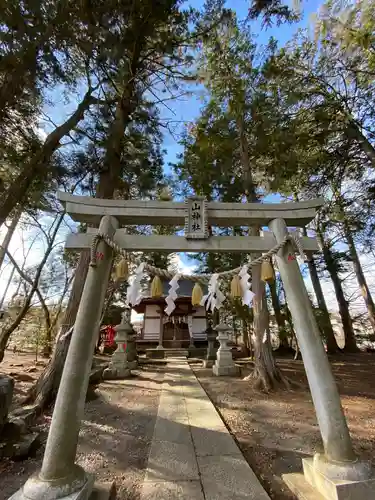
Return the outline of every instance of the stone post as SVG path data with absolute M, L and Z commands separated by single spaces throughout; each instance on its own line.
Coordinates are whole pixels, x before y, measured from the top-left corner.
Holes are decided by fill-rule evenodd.
M 63 498 L 75 493 L 75 499 L 86 499 L 90 493 L 93 482 L 93 476 L 86 474 L 82 468 L 75 464 L 75 459 L 81 420 L 83 416 L 85 401 L 96 340 L 112 263 L 113 254 L 112 250 L 104 241 L 100 241 L 97 250 L 97 265 L 89 268 L 79 307 L 55 405 L 45 450 L 41 471 L 27 481 L 22 489 L 14 495 L 15 498 L 40 499 L 52 500 Z M 103 216 L 99 228 L 100 232 L 113 236 L 118 226 L 118 220 L 111 216 Z
M 217 332 L 213 329 L 211 325 L 209 325 L 205 331 L 208 344 L 206 358 L 203 362 L 203 367 L 207 368 L 211 368 L 216 360 L 216 355 L 217 351 L 215 345 L 217 334 Z
M 130 321 L 131 309 L 126 309 L 122 315 L 121 323 L 115 327 L 116 334 L 115 341 L 117 345 L 117 350 L 113 353 L 109 367 L 104 370 L 103 375 L 104 379 L 122 379 L 130 376 L 131 373 L 127 358 L 128 338 L 128 334 L 134 333 Z
M 162 306 L 160 309 L 160 315 L 159 334 L 159 342 L 157 348 L 157 349 L 162 350 L 164 349 L 163 344 L 163 340 L 164 322 L 163 324 L 164 312 Z
M 305 478 L 327 498 L 341 499 L 345 497 L 334 496 L 337 492 L 327 495 L 326 482 L 321 476 L 329 481 L 348 480 L 356 482 L 368 479 L 372 474 L 368 463 L 358 461 L 354 453 L 350 436 L 337 388 L 314 315 L 306 288 L 291 243 L 287 243 L 284 249 L 280 250 L 276 257 L 277 264 L 283 283 L 288 304 L 290 309 L 310 388 L 324 447 L 324 455 L 316 454 L 313 462 L 308 459 L 303 459 Z M 272 220 L 269 225 L 279 244 L 288 233 L 285 221 L 281 219 Z M 314 470 L 313 474 L 309 474 L 308 469 Z M 357 499 L 357 496 L 350 496 L 351 499 Z M 362 498 L 371 498 L 365 494 Z
M 221 323 L 214 328 L 218 333 L 217 339 L 220 344 L 220 346 L 217 352 L 216 359 L 215 363 L 213 367 L 213 374 L 217 376 L 230 375 L 238 375 L 240 370 L 238 366 L 236 366 L 233 360 L 232 355 L 231 349 L 227 345 L 229 338 L 228 332 L 232 329 L 227 325 Z
M 131 324 L 130 323 L 131 330 L 128 331 L 127 336 L 127 345 L 126 350 L 128 365 L 129 369 L 132 370 L 136 369 L 138 366 L 138 360 L 136 344 L 136 333 L 133 328 Z
M 188 329 L 189 333 L 189 350 L 192 349 L 194 349 L 195 345 L 194 343 L 193 328 L 193 318 L 192 314 L 189 314 L 187 318 Z

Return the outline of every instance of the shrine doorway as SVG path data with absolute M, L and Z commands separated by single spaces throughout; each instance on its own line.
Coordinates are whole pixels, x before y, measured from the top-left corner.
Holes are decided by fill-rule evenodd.
M 188 323 L 184 321 L 179 321 L 174 317 L 172 321 L 164 322 L 163 329 L 163 344 L 165 348 L 178 348 L 187 347 L 190 343 L 190 337 Z

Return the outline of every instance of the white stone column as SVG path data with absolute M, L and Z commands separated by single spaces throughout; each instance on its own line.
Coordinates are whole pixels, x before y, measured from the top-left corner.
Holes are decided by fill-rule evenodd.
M 221 323 L 214 328 L 218 333 L 217 339 L 220 344 L 220 346 L 217 352 L 216 359 L 215 363 L 213 367 L 213 374 L 217 376 L 239 375 L 239 367 L 235 365 L 233 359 L 231 350 L 228 346 L 229 337 L 228 332 L 232 330 L 228 325 Z
M 160 309 L 160 313 L 159 332 L 159 342 L 157 348 L 157 349 L 161 350 L 164 349 L 163 344 L 163 338 L 164 322 L 163 324 L 164 312 L 162 306 Z
M 42 465 L 40 473 L 28 480 L 21 491 L 24 497 L 37 500 L 42 499 L 54 500 L 82 490 L 82 496 L 86 495 L 86 490 L 92 486 L 92 476 L 87 475 L 83 469 L 75 464 L 75 459 L 81 420 L 84 413 L 84 407 L 95 344 L 106 291 L 108 285 L 113 256 L 112 250 L 104 241 L 100 241 L 97 250 L 97 265 L 89 268 L 79 307 L 55 405 Z M 100 232 L 113 236 L 119 225 L 117 219 L 111 216 L 103 216 L 99 228 Z
M 353 450 L 351 439 L 346 421 L 341 405 L 340 397 L 322 341 L 309 298 L 295 255 L 296 254 L 290 242 L 277 254 L 276 261 L 282 279 L 287 301 L 291 312 L 317 417 L 324 448 L 325 455 L 315 455 L 313 468 L 326 476 L 331 480 L 346 479 L 353 481 L 363 481 L 371 475 L 368 464 L 357 460 Z M 279 244 L 288 233 L 285 221 L 281 219 L 272 220 L 269 225 Z M 319 487 L 319 491 L 325 495 L 324 487 Z M 316 481 L 323 484 L 321 480 Z
M 189 348 L 193 348 L 195 347 L 194 343 L 193 330 L 193 315 L 191 314 L 189 314 L 187 318 L 188 329 L 189 333 Z

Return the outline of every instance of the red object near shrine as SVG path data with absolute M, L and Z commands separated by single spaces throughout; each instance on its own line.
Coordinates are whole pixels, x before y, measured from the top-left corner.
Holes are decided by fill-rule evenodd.
M 105 337 L 104 342 L 105 347 L 112 347 L 115 343 L 114 339 L 116 333 L 114 328 L 112 325 L 108 325 L 105 329 L 105 334 L 104 332 Z

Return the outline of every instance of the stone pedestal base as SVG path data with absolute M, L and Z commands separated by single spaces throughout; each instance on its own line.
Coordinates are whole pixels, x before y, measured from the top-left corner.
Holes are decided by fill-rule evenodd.
M 62 497 L 58 497 L 59 500 L 116 500 L 116 486 L 114 482 L 100 483 L 94 483 L 93 485 L 93 480 L 90 480 L 78 491 Z M 8 500 L 29 500 L 29 497 L 26 497 L 23 492 L 23 489 L 20 489 L 13 495 Z M 38 500 L 45 499 L 45 498 L 52 499 L 56 499 L 56 497 L 47 496 L 45 497 L 39 497 Z
M 217 376 L 232 376 L 239 375 L 240 371 L 238 366 L 235 365 L 233 359 L 231 350 L 227 345 L 229 337 L 227 332 L 231 330 L 231 328 L 224 324 L 218 324 L 215 329 L 218 333 L 217 339 L 220 343 L 220 347 L 217 352 L 216 356 L 216 360 L 213 369 L 213 374 Z M 208 356 L 209 359 L 211 356 Z
M 24 486 L 11 496 L 8 500 L 88 500 L 93 490 L 94 484 L 94 475 L 85 473 L 85 480 L 82 485 L 76 477 L 70 484 L 62 480 L 50 481 L 45 481 L 37 476 L 33 476 L 26 482 Z
M 160 344 L 155 348 L 159 350 L 164 350 L 164 346 L 161 344 Z
M 132 360 L 134 361 L 128 361 L 128 367 L 130 370 L 134 370 L 138 368 L 138 361 L 136 360 Z
M 206 359 L 204 360 L 203 361 L 203 365 L 201 365 L 205 368 L 212 368 L 215 362 L 215 361 L 210 359 Z
M 111 482 L 95 482 L 92 493 L 91 494 L 89 500 L 116 500 L 116 485 L 113 481 Z
M 235 365 L 231 366 L 220 366 L 216 363 L 213 367 L 213 374 L 217 376 L 236 376 L 240 374 L 240 369 L 239 367 Z
M 319 459 L 320 455 L 316 455 L 313 459 L 302 459 L 304 474 L 290 474 L 282 475 L 283 479 L 298 499 L 309 500 L 360 500 L 375 499 L 375 476 L 372 476 L 370 465 L 364 462 L 340 463 L 325 463 Z
M 111 366 L 113 367 L 106 368 L 103 373 L 103 378 L 107 380 L 123 379 L 131 376 L 131 372 L 129 368 L 123 368 L 125 367 L 118 368 Z
M 132 370 L 137 368 L 138 366 L 138 359 L 136 347 L 136 335 L 128 333 L 127 338 L 126 352 L 127 358 L 127 364 L 129 369 Z

